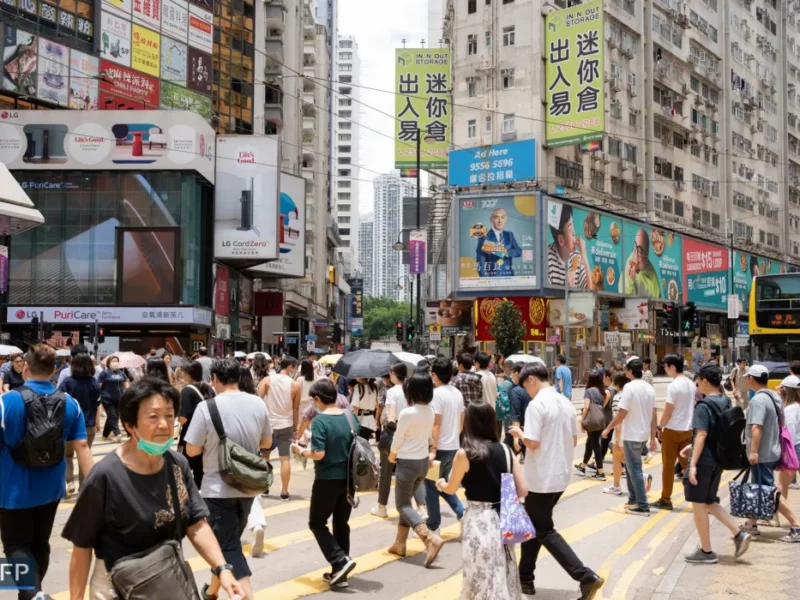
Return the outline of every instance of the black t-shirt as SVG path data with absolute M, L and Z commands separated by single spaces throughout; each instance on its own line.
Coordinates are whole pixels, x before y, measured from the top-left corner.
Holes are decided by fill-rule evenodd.
M 165 468 L 153 475 L 142 475 L 129 470 L 115 452 L 111 452 L 92 469 L 82 488 L 76 504 L 61 535 L 79 548 L 94 548 L 96 556 L 104 561 L 108 572 L 119 559 L 151 548 L 165 541 L 176 537 L 176 526 L 166 465 L 168 460 L 165 454 Z M 196 487 L 186 457 L 169 450 L 183 516 L 184 534 L 188 527 L 208 516 L 209 512 Z
M 181 392 L 179 416 L 187 419 L 186 423 L 181 426 L 181 430 L 179 438 L 179 444 L 183 443 L 194 413 L 198 405 L 206 399 L 201 394 L 198 385 L 186 385 Z
M 702 402 L 697 403 L 694 410 L 693 421 L 694 437 L 698 430 L 703 430 L 708 433 L 703 450 L 697 463 L 698 467 L 703 467 L 714 468 L 718 464 L 714 454 L 715 444 L 714 436 L 717 425 L 718 418 L 716 412 L 704 403 L 711 402 L 722 412 L 731 408 L 731 402 L 726 396 L 718 395 L 709 395 L 704 398 Z
M 9 385 L 9 390 L 13 390 L 24 385 L 25 381 L 21 374 L 16 372 L 16 371 L 13 367 L 8 370 L 5 380 L 5 384 Z
M 121 396 L 125 389 L 126 377 L 123 371 L 118 369 L 114 371 L 106 369 L 98 376 L 98 382 L 101 386 L 101 402 L 109 404 L 117 404 Z

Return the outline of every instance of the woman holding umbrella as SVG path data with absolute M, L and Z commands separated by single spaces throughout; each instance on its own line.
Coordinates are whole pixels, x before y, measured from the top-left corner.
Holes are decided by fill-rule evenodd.
M 107 367 L 98 377 L 101 393 L 101 399 L 106 415 L 106 420 L 103 431 L 103 439 L 109 441 L 112 435 L 115 442 L 120 435 L 118 411 L 117 407 L 123 392 L 128 386 L 128 382 L 124 373 L 120 368 L 119 358 L 113 354 L 107 361 Z

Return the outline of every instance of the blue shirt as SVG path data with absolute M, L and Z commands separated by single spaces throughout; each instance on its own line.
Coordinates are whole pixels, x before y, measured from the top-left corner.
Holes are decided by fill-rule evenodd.
M 15 390 L 2 395 L 0 399 L 0 476 L 0 508 L 9 509 L 24 509 L 56 502 L 66 495 L 65 477 L 66 461 L 62 460 L 60 464 L 50 467 L 32 469 L 18 465 L 12 458 L 10 449 L 19 444 L 24 436 L 26 423 L 26 413 L 21 394 Z M 68 395 L 65 410 L 64 441 L 86 440 L 86 429 L 80 405 Z M 44 381 L 28 381 L 25 385 L 35 392 L 42 395 L 55 393 L 56 389 L 52 383 Z
M 556 385 L 557 389 L 561 388 L 559 391 L 571 401 L 572 399 L 572 378 L 571 371 L 567 365 L 561 365 L 557 367 L 555 375 Z M 563 381 L 563 389 L 558 384 L 559 380 Z

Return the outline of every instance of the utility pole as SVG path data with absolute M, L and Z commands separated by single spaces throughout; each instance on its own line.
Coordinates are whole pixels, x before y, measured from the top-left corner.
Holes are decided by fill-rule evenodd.
M 416 142 L 416 226 L 417 230 L 421 230 L 421 150 L 422 130 L 418 128 Z M 417 326 L 415 329 L 415 350 L 419 353 L 422 341 L 421 337 L 422 333 L 421 326 L 422 322 L 421 317 L 421 275 L 418 271 L 416 275 L 416 318 Z M 427 254 L 427 242 L 424 247 Z
M 97 357 L 98 355 L 99 344 L 98 341 L 99 328 L 97 319 L 95 320 L 94 325 L 93 337 L 94 343 L 94 356 Z

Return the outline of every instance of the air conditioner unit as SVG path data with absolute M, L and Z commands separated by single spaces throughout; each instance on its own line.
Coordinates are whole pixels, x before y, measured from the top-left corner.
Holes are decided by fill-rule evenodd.
M 757 128 L 756 125 L 751 125 L 750 127 L 750 131 L 753 135 L 754 134 L 757 132 Z
M 635 166 L 633 170 L 635 176 L 637 177 L 641 177 L 643 176 L 643 172 L 640 166 Z
M 627 48 L 622 48 L 621 53 L 623 56 L 629 59 L 633 58 L 634 54 L 633 49 L 629 47 L 625 47 Z
M 635 85 L 628 83 L 627 88 L 628 94 L 632 97 L 636 97 L 637 93 Z
M 749 154 L 753 155 L 755 153 L 755 149 L 751 147 L 748 150 Z
M 674 181 L 674 185 L 676 190 L 681 191 L 685 191 L 686 189 L 686 182 L 684 181 Z
M 748 40 L 750 39 L 752 35 L 752 31 L 748 28 L 747 27 L 744 31 L 744 37 L 747 41 Z
M 618 42 L 611 36 L 610 35 L 607 41 L 608 41 L 608 46 L 613 49 L 618 47 Z
M 682 87 L 682 91 L 683 95 L 687 95 L 689 94 L 691 89 L 689 84 L 685 83 L 683 83 Z
M 620 78 L 615 76 L 616 77 L 612 77 L 611 82 L 611 87 L 612 91 L 619 92 L 621 89 L 621 82 Z
M 769 82 L 768 79 L 764 78 L 761 78 L 760 81 L 762 87 L 766 87 L 765 88 L 769 86 Z
M 604 164 L 609 164 L 610 162 L 610 157 L 604 152 L 602 152 L 601 154 L 600 152 L 601 158 Z
M 695 55 L 690 55 L 688 58 L 688 62 L 689 62 L 694 65 L 697 65 L 699 61 L 699 58 Z
M 621 170 L 624 171 L 628 170 L 630 166 L 630 165 L 627 160 L 622 160 L 620 164 L 621 164 Z
M 697 106 L 698 105 L 702 104 L 703 100 L 701 96 L 700 95 L 696 95 L 694 98 L 694 102 Z

